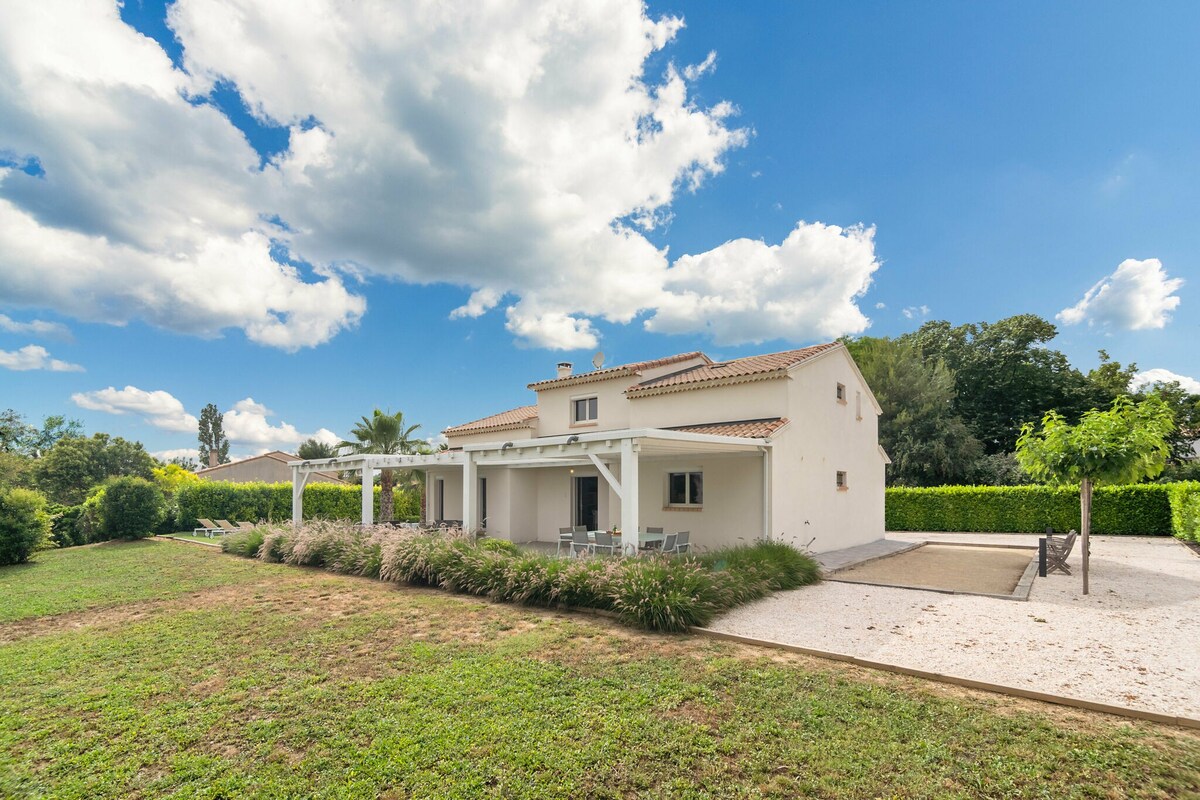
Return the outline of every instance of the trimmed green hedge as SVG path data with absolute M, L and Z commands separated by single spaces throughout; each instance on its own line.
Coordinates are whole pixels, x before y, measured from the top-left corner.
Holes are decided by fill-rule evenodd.
M 194 528 L 200 516 L 211 520 L 224 519 L 232 521 L 282 521 L 292 519 L 292 483 L 234 483 L 222 481 L 206 481 L 181 487 L 177 494 L 179 530 Z M 358 520 L 361 515 L 361 488 L 356 485 L 314 483 L 306 486 L 304 491 L 303 510 L 305 519 L 337 519 Z M 420 496 L 416 493 L 394 488 L 394 519 L 400 521 L 418 521 L 420 513 Z M 376 520 L 379 514 L 380 486 L 374 486 Z
M 1200 543 L 1200 480 L 1167 485 L 1170 505 L 1172 532 L 1178 539 Z
M 886 490 L 886 529 L 891 531 L 1042 532 L 1049 526 L 1056 531 L 1078 530 L 1081 526 L 1078 487 L 1026 486 L 1001 487 L 985 486 L 947 486 L 927 488 L 894 488 Z M 1093 492 L 1092 534 L 1170 535 L 1172 531 L 1172 514 L 1168 497 L 1169 484 L 1141 484 L 1122 486 L 1100 487 Z

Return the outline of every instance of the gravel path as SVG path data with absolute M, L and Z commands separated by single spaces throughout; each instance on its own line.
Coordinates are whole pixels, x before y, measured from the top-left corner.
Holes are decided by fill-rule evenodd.
M 724 615 L 708 626 L 715 630 L 833 652 L 916 669 L 1179 716 L 1200 718 L 1200 556 L 1171 538 L 1092 537 L 1090 596 L 1081 595 L 1079 545 L 1071 556 L 1072 576 L 1056 575 L 1035 579 L 1029 602 L 833 582 L 777 594 Z M 984 534 L 888 534 L 889 539 L 1036 545 L 1037 536 Z

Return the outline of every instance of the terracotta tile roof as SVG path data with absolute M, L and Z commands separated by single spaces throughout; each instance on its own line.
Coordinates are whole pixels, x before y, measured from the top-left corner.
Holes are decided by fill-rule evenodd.
M 711 383 L 738 383 L 783 376 L 788 369 L 797 364 L 843 345 L 837 341 L 805 348 L 741 358 L 719 363 L 711 363 L 686 369 L 637 384 L 627 390 L 626 395 L 630 397 L 667 391 L 680 391 Z
M 487 430 L 514 427 L 529 427 L 528 423 L 538 417 L 537 405 L 529 405 L 520 407 L 445 429 L 443 433 L 447 435 L 462 434 Z
M 537 391 L 546 389 L 585 383 L 630 375 L 636 375 L 645 370 L 695 358 L 700 358 L 709 363 L 712 361 L 702 352 L 694 351 L 658 359 L 638 362 L 575 374 L 561 378 L 549 379 L 528 384 L 527 388 Z
M 672 427 L 667 430 L 750 438 L 766 438 L 788 424 L 789 420 L 785 418 L 765 418 L 767 419 L 748 420 Z

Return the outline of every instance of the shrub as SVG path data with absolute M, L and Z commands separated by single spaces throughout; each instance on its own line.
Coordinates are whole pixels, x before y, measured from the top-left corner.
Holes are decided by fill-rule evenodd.
M 221 538 L 221 547 L 224 552 L 248 558 L 253 558 L 257 556 L 264 540 L 264 530 L 259 527 L 241 530 L 229 533 Z
M 1048 526 L 1060 531 L 1080 528 L 1079 491 L 1073 487 L 1027 486 L 998 487 L 988 486 L 947 486 L 928 488 L 894 488 L 886 490 L 886 529 L 895 531 L 1043 532 Z M 1166 535 L 1171 531 L 1171 520 L 1167 485 L 1140 484 L 1124 486 L 1101 486 L 1093 494 L 1092 534 Z
M 106 538 L 103 517 L 103 505 L 106 492 L 106 487 L 95 487 L 85 501 L 79 506 L 81 510 L 75 524 L 76 535 L 75 540 L 82 544 L 92 543 L 102 541 Z
M 1183 541 L 1200 542 L 1200 481 L 1174 483 L 1168 487 L 1171 515 L 1172 533 Z
M 161 520 L 165 512 L 165 502 L 162 491 L 151 481 L 137 477 L 122 477 L 114 480 L 106 488 L 102 502 L 103 516 L 103 528 L 108 538 L 120 538 L 135 539 L 149 536 Z
M 818 580 L 817 563 L 787 544 L 766 543 L 723 550 L 701 556 L 659 556 L 635 559 L 590 558 L 566 560 L 522 551 L 507 541 L 484 539 L 476 543 L 460 531 L 434 534 L 383 527 L 364 529 L 342 522 L 310 522 L 297 531 L 288 524 L 264 526 L 227 535 L 223 542 L 224 551 L 263 560 L 322 567 L 336 572 L 369 576 L 392 582 L 441 587 L 453 591 L 490 597 L 500 601 L 614 610 L 627 623 L 661 631 L 676 631 L 708 622 L 714 614 L 779 589 L 795 588 Z
M 0 488 L 0 565 L 6 565 L 26 563 L 35 551 L 49 545 L 50 519 L 46 511 L 46 497 L 39 492 L 21 488 Z
M 61 548 L 76 546 L 86 544 L 86 539 L 79 527 L 79 521 L 84 509 L 82 505 L 76 506 L 57 506 L 51 508 L 51 540 L 56 547 Z

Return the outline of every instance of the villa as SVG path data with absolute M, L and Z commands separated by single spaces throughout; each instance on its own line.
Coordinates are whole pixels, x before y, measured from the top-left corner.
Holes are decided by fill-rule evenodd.
M 698 352 L 576 373 L 570 363 L 559 363 L 556 377 L 528 384 L 537 402 L 445 429 L 449 450 L 424 456 L 345 456 L 337 459 L 293 463 L 294 519 L 301 519 L 302 491 L 308 475 L 331 468 L 361 470 L 369 487 L 378 468 L 424 469 L 427 477 L 426 521 L 459 520 L 469 529 L 517 542 L 557 542 L 561 527 L 581 525 L 593 529 L 689 531 L 696 547 L 715 547 L 766 538 L 782 540 L 823 552 L 870 542 L 883 537 L 886 452 L 878 444 L 879 405 L 844 345 L 835 343 L 717 362 Z M 372 496 L 364 491 L 363 523 L 372 522 Z

